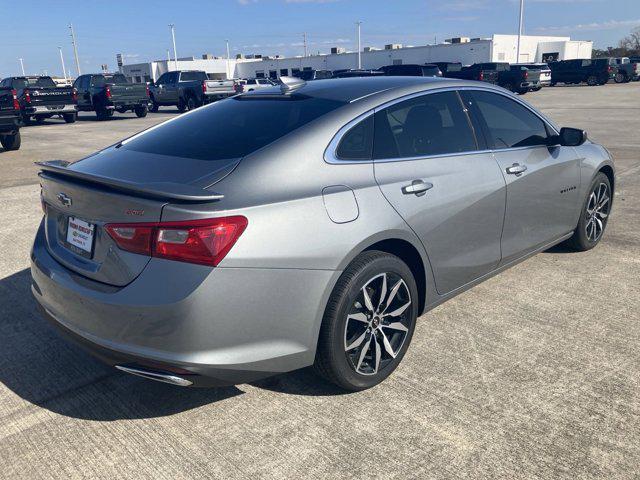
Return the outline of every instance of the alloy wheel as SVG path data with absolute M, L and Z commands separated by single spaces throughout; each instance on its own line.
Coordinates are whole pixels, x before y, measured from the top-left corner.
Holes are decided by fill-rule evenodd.
M 586 236 L 589 241 L 594 243 L 599 240 L 603 233 L 611 206 L 609 188 L 606 183 L 600 182 L 594 189 L 589 196 L 585 212 L 585 230 Z
M 351 366 L 359 375 L 374 375 L 381 371 L 395 359 L 401 351 L 407 337 L 411 323 L 411 297 L 407 285 L 399 275 L 389 272 L 385 272 L 377 275 L 366 282 L 359 292 L 347 317 L 345 326 L 344 339 L 344 349 Z

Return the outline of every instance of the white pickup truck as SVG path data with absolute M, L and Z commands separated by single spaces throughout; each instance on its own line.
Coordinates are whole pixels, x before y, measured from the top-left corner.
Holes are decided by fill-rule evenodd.
M 205 99 L 205 103 L 209 103 L 213 101 L 235 95 L 237 93 L 236 88 L 236 82 L 233 80 L 206 80 L 203 84 L 203 92 Z

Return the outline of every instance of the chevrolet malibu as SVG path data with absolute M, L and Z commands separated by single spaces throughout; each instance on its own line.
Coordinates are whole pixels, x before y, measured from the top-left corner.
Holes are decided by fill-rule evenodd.
M 577 252 L 591 249 L 602 240 L 611 209 L 615 185 L 613 163 L 606 149 L 588 140 L 582 129 L 559 128 L 532 107 L 505 90 L 482 83 L 414 77 L 370 77 L 309 82 L 284 77 L 283 85 L 235 96 L 162 123 L 74 163 L 55 161 L 40 163 L 41 200 L 45 212 L 32 249 L 32 290 L 46 318 L 97 356 L 122 371 L 178 385 L 211 386 L 241 383 L 315 364 L 319 373 L 345 390 L 361 390 L 378 384 L 396 369 L 409 347 L 418 316 L 487 278 L 562 241 Z

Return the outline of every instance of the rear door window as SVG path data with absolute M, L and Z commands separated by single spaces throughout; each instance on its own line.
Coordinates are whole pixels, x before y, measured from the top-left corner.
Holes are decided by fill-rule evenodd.
M 201 72 L 182 72 L 180 75 L 180 81 L 196 81 L 202 79 L 200 73 Z
M 548 133 L 546 125 L 543 120 L 521 104 L 503 95 L 484 91 L 474 91 L 469 93 L 477 111 L 486 126 L 487 132 L 490 137 L 489 141 L 493 144 L 493 148 L 498 149 L 514 148 L 547 144 Z
M 345 104 L 344 102 L 307 96 L 300 94 L 286 95 L 233 97 L 193 111 L 188 114 L 149 130 L 123 144 L 122 148 L 141 152 L 205 160 L 217 160 L 243 157 L 265 146 L 308 123 Z
M 445 92 L 425 95 L 398 103 L 376 113 L 375 120 L 374 159 L 408 158 L 459 153 L 477 150 L 476 139 L 468 117 L 463 108 L 457 92 Z
M 372 158 L 374 129 L 374 117 L 371 115 L 351 128 L 342 138 L 336 151 L 336 156 L 339 160 L 354 161 L 370 160 Z

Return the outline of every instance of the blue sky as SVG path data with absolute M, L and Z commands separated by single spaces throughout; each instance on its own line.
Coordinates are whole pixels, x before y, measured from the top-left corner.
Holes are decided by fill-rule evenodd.
M 172 46 L 168 23 L 175 23 L 179 57 L 204 54 L 224 55 L 225 39 L 229 39 L 232 52 L 293 55 L 302 53 L 302 33 L 307 32 L 311 52 L 325 52 L 335 44 L 350 49 L 355 45 L 355 21 L 361 19 L 363 46 L 379 46 L 391 42 L 419 45 L 454 36 L 488 36 L 494 33 L 516 33 L 519 0 L 198 0 L 194 1 L 164 0 L 86 2 L 61 0 L 46 2 L 30 1 L 27 8 L 14 1 L 0 0 L 1 11 L 13 10 L 14 14 L 5 15 L 0 30 L 0 77 L 20 73 L 18 57 L 23 57 L 27 73 L 36 74 L 47 70 L 49 74 L 61 74 L 58 46 L 62 46 L 68 69 L 74 64 L 67 23 L 73 22 L 77 37 L 82 71 L 96 71 L 104 63 L 115 70 L 115 53 L 123 53 L 127 64 L 166 57 L 166 50 Z M 613 45 L 633 28 L 640 25 L 640 0 L 525 0 L 525 34 L 568 35 L 576 39 L 593 40 L 598 48 Z

